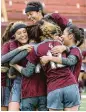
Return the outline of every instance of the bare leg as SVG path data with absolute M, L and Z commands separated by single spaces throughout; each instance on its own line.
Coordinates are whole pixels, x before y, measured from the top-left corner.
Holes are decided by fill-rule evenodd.
M 79 105 L 75 106 L 74 106 L 70 108 L 65 108 L 64 111 L 78 111 Z
M 1 109 L 1 111 L 8 111 L 8 107 L 4 106 L 2 106 Z
M 64 110 L 53 109 L 49 109 L 49 111 L 62 111 Z
M 20 105 L 18 102 L 10 102 L 8 107 L 8 111 L 19 111 Z

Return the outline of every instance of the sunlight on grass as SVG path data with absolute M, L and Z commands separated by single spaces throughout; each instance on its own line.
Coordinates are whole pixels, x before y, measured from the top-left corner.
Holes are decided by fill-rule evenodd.
M 85 98 L 82 97 L 81 101 L 81 103 L 79 111 L 86 111 L 86 93 L 82 93 L 82 96 L 83 96 L 84 94 Z

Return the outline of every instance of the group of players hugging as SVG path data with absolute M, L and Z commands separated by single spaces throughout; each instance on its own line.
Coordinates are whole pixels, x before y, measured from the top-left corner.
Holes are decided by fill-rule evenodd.
M 25 12 L 28 18 L 28 21 L 32 21 L 31 25 L 25 23 L 21 21 L 13 22 L 9 23 L 2 37 L 2 41 L 1 70 L 1 110 L 16 111 L 57 111 L 55 110 L 60 111 L 60 110 L 65 111 L 78 111 L 80 104 L 80 96 L 78 82 L 78 78 L 80 73 L 82 62 L 82 53 L 79 47 L 83 44 L 84 40 L 84 30 L 81 28 L 79 28 L 72 23 L 71 23 L 65 18 L 59 14 L 57 13 L 46 14 L 44 13 L 44 9 L 41 2 L 33 1 L 32 2 L 28 2 L 25 9 Z M 86 48 L 85 50 L 85 57 L 86 55 Z

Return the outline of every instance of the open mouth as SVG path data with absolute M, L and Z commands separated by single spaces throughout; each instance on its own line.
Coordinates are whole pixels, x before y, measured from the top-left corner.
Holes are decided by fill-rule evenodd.
M 24 38 L 19 38 L 22 40 L 27 40 L 27 37 L 22 37 Z

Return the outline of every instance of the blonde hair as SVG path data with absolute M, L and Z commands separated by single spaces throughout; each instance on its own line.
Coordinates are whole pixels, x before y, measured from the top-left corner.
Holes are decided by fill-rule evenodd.
M 27 30 L 29 35 L 29 38 L 33 39 L 38 43 L 47 38 L 53 38 L 54 34 L 58 34 L 56 35 L 59 36 L 62 34 L 61 28 L 59 26 L 55 25 L 52 23 L 46 22 L 48 21 L 40 20 L 42 21 L 38 21 L 36 24 L 28 26 Z
M 41 27 L 41 28 L 43 35 L 44 36 L 48 37 L 55 33 L 59 36 L 62 34 L 61 28 L 59 26 L 46 21 L 44 21 L 44 23 Z

